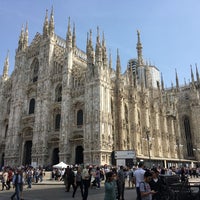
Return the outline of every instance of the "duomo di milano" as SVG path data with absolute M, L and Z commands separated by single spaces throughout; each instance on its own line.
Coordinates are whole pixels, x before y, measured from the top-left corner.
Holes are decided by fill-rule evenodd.
M 108 164 L 113 164 L 115 150 L 134 150 L 136 154 L 136 159 L 168 166 L 174 164 L 197 164 L 200 160 L 200 80 L 197 67 L 194 75 L 191 67 L 191 82 L 183 86 L 179 85 L 178 76 L 176 72 L 176 84 L 169 89 L 164 88 L 164 82 L 158 68 L 143 61 L 142 46 L 139 32 L 137 32 L 137 59 L 130 59 L 124 73 L 121 72 L 120 55 L 117 51 L 115 70 L 113 69 L 111 57 L 107 52 L 104 36 L 100 37 L 98 28 L 95 45 L 92 41 L 92 32 L 90 31 L 87 38 L 86 51 L 80 50 L 76 45 L 76 38 L 75 27 L 71 28 L 70 19 L 66 31 L 66 39 L 59 37 L 54 31 L 54 15 L 52 10 L 49 18 L 47 11 L 44 21 L 42 34 L 37 33 L 29 45 L 28 40 L 28 27 L 22 28 L 16 51 L 14 71 L 8 77 L 9 63 L 9 56 L 6 57 L 2 76 L 0 78 L 0 166 L 16 166 L 30 164 L 37 166 L 50 165 L 63 161 L 70 164 L 90 163 L 99 165 Z

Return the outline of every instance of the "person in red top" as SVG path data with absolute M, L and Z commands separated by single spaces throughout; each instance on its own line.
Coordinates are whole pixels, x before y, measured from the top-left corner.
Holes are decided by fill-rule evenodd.
M 11 168 L 9 168 L 8 173 L 8 177 L 7 181 L 8 191 L 11 187 L 10 184 L 12 180 L 13 176 L 13 172 Z

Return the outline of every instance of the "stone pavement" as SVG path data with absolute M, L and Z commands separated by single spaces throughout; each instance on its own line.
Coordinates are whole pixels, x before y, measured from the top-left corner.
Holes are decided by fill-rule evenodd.
M 25 200 L 67 200 L 81 200 L 81 193 L 79 188 L 78 188 L 76 193 L 75 198 L 72 198 L 72 187 L 70 192 L 65 192 L 65 188 L 64 187 L 63 182 L 54 181 L 50 180 L 46 180 L 42 182 L 37 184 L 33 184 L 31 189 L 28 189 L 27 186 L 24 186 L 24 190 L 23 195 Z M 102 183 L 100 189 L 94 189 L 96 188 L 89 189 L 89 191 L 88 200 L 103 200 L 104 198 L 104 184 Z M 135 200 L 136 198 L 136 193 L 135 189 L 131 189 L 127 188 L 125 190 L 125 200 Z M 0 191 L 0 200 L 6 200 L 10 199 L 10 197 L 14 192 L 13 188 L 12 190 L 7 191 L 9 190 Z
M 26 185 L 24 187 L 24 199 L 27 200 L 67 200 L 81 200 L 81 195 L 80 190 L 78 187 L 75 198 L 72 198 L 72 187 L 70 192 L 65 192 L 65 190 L 63 182 L 56 181 L 52 180 L 45 180 L 42 182 L 40 182 L 36 184 L 35 183 L 33 184 L 31 189 L 28 189 Z M 94 189 L 89 189 L 89 193 L 88 200 L 103 200 L 104 198 L 104 183 L 101 183 L 101 188 L 97 190 L 98 189 L 92 188 Z M 125 200 L 136 200 L 136 190 L 134 189 L 129 189 L 126 182 L 125 196 Z M 10 199 L 10 197 L 14 192 L 13 188 L 12 190 L 8 190 L 0 191 L 0 200 L 6 200 Z M 193 179 L 189 179 L 190 181 L 195 182 L 200 182 L 200 178 L 196 179 L 191 178 Z

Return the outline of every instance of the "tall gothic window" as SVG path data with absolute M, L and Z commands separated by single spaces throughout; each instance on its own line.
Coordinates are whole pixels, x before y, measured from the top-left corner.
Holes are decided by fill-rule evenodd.
M 61 116 L 60 114 L 57 114 L 55 118 L 55 130 L 58 131 L 60 130 L 60 126 Z
M 124 112 L 125 116 L 125 121 L 127 125 L 128 123 L 128 109 L 126 104 L 124 108 L 125 110 L 124 109 L 125 113 Z
M 141 111 L 137 110 L 138 114 L 138 125 L 140 126 L 141 123 L 140 112 Z
M 7 114 L 11 113 L 10 112 L 10 109 L 11 101 L 10 98 L 7 103 Z
M 113 102 L 111 98 L 111 112 L 112 120 L 114 117 L 114 113 Z
M 34 98 L 30 100 L 29 107 L 29 114 L 33 114 L 35 109 L 35 99 Z
M 4 138 L 8 137 L 7 136 L 8 130 L 8 123 L 5 128 L 5 133 Z
M 37 82 L 38 78 L 39 66 L 39 62 L 37 58 L 35 58 L 32 63 L 31 67 L 32 71 L 32 80 L 33 82 Z
M 77 123 L 78 127 L 79 125 L 83 125 L 83 111 L 82 110 L 78 110 L 77 115 Z
M 190 124 L 190 123 L 189 119 L 186 115 L 184 119 L 184 124 L 185 134 L 186 140 L 187 150 L 188 156 L 193 157 L 194 155 L 192 142 L 192 138 Z
M 60 85 L 58 85 L 55 90 L 55 101 L 57 102 L 61 102 L 62 100 L 62 86 Z

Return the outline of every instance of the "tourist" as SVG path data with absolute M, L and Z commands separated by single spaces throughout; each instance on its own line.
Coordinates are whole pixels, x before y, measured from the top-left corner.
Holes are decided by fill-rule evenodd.
M 131 168 L 129 168 L 128 173 L 128 184 L 130 189 L 131 187 L 134 188 L 135 181 L 134 172 Z
M 157 192 L 156 193 L 152 195 L 152 200 L 160 200 L 161 198 L 161 194 L 163 187 L 163 183 L 159 176 L 159 171 L 155 168 L 153 168 L 151 172 L 152 174 L 152 178 L 150 182 L 149 183 L 150 186 L 152 191 L 153 190 Z
M 73 171 L 72 168 L 69 168 L 69 172 L 67 178 L 68 185 L 67 188 L 67 192 L 71 191 L 70 190 L 70 186 L 72 185 L 74 191 L 75 187 L 75 176 Z
M 13 176 L 13 172 L 11 168 L 9 168 L 8 173 L 8 177 L 7 181 L 8 191 L 11 187 L 10 184 L 12 180 Z
M 144 180 L 144 176 L 145 170 L 143 169 L 144 167 L 144 163 L 142 162 L 140 162 L 137 169 L 135 170 L 135 174 L 136 188 L 137 196 L 137 200 L 141 200 L 140 186 L 140 182 L 143 182 Z
M 6 169 L 4 169 L 2 176 L 2 191 L 4 190 L 4 186 L 7 190 L 8 188 L 7 182 L 8 178 L 8 173 Z
M 15 173 L 13 177 L 13 178 L 12 182 L 15 188 L 15 192 L 14 193 L 11 197 L 11 200 L 14 200 L 15 195 L 17 198 L 17 200 L 23 199 L 19 197 L 22 196 L 23 186 L 23 181 L 24 183 L 23 179 L 22 172 L 20 168 L 18 168 Z
M 28 187 L 26 188 L 31 188 L 32 186 L 33 172 L 31 168 L 32 167 L 29 167 L 26 172 L 26 175 Z
M 96 167 L 95 178 L 96 183 L 97 185 L 97 189 L 100 189 L 100 168 L 98 167 Z
M 153 190 L 151 190 L 151 188 L 149 184 L 150 180 L 151 182 L 152 177 L 152 173 L 150 171 L 146 171 L 144 174 L 144 181 L 140 182 L 139 186 L 140 188 L 140 190 L 141 200 L 152 200 L 152 194 L 156 194 L 157 193 Z
M 117 174 L 118 179 L 117 184 L 118 182 L 118 195 L 119 199 L 124 200 L 124 196 L 125 182 L 125 176 L 124 167 L 122 166 L 120 166 L 120 169 Z
M 85 165 L 87 166 L 83 169 L 82 173 L 83 187 L 84 190 L 83 195 L 83 200 L 87 200 L 88 194 L 88 190 L 90 185 L 90 181 L 91 179 L 89 169 L 89 165 Z
M 75 182 L 75 187 L 74 188 L 72 197 L 74 198 L 75 196 L 76 191 L 78 187 L 80 187 L 82 198 L 83 196 L 83 184 L 81 172 L 81 168 L 79 167 L 77 170 L 77 171 L 74 182 Z
M 105 189 L 105 193 L 104 200 L 116 200 L 115 184 L 114 179 L 114 174 L 113 172 L 110 172 L 106 173 Z

